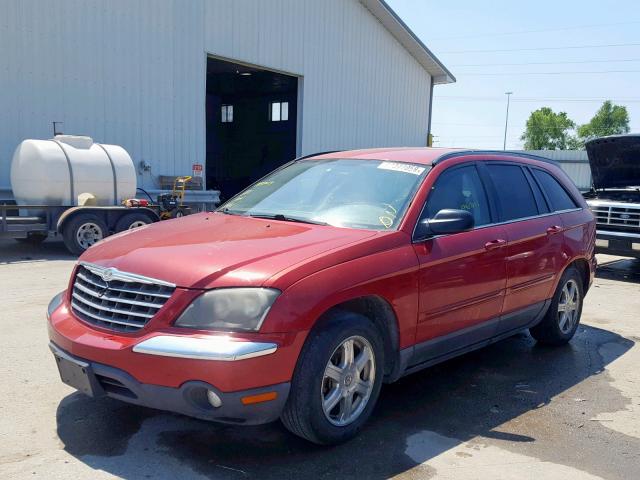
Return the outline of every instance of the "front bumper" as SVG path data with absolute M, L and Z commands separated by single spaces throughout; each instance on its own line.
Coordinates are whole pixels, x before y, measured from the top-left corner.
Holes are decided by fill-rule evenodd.
M 640 258 L 640 233 L 599 230 L 596 231 L 596 253 L 601 253 L 613 255 Z
M 223 392 L 207 382 L 193 380 L 185 382 L 177 388 L 142 383 L 123 370 L 74 356 L 59 347 L 52 341 L 49 346 L 56 359 L 61 378 L 67 384 L 92 397 L 110 397 L 130 403 L 186 415 L 197 418 L 225 423 L 252 425 L 267 423 L 276 420 L 280 415 L 289 393 L 290 383 L 286 382 L 275 385 L 234 392 Z M 255 403 L 247 403 L 246 398 L 257 398 L 268 395 L 271 400 Z M 214 407 L 206 395 L 210 390 L 219 400 L 219 406 Z
M 89 362 L 106 366 L 125 372 L 139 383 L 179 389 L 187 382 L 199 381 L 212 386 L 222 393 L 240 392 L 290 382 L 299 355 L 308 332 L 275 333 L 269 334 L 250 333 L 221 335 L 173 328 L 168 319 L 172 313 L 158 312 L 158 318 L 135 334 L 101 330 L 83 322 L 72 313 L 66 295 L 62 295 L 57 306 L 53 301 L 48 315 L 49 339 L 59 348 L 71 355 Z
M 250 333 L 224 335 L 173 328 L 169 321 L 173 311 L 159 312 L 157 318 L 147 326 L 134 334 L 97 329 L 75 317 L 69 306 L 68 293 L 62 292 L 50 302 L 47 314 L 50 348 L 55 356 L 62 381 L 84 393 L 93 397 L 108 396 L 130 403 L 183 414 L 201 419 L 235 424 L 256 425 L 276 420 L 280 415 L 288 396 L 291 378 L 307 332 L 277 333 L 268 334 Z

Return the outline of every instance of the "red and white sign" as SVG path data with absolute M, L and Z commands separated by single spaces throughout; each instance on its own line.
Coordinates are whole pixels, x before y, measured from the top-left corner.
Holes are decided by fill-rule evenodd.
M 194 177 L 202 177 L 203 175 L 203 165 L 201 164 L 193 164 L 192 167 L 192 173 Z

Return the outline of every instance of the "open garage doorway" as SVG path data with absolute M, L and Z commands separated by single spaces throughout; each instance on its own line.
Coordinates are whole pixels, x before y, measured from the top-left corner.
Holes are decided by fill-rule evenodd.
M 206 188 L 220 190 L 222 200 L 227 199 L 265 174 L 296 156 L 297 129 L 298 77 L 270 71 L 229 61 L 208 57 L 207 62 L 206 97 Z

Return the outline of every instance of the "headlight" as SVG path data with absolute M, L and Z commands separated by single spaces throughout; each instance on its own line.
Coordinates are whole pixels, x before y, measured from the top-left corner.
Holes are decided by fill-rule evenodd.
M 270 308 L 280 293 L 278 290 L 263 288 L 224 288 L 209 291 L 196 298 L 185 310 L 175 323 L 177 327 L 214 330 L 243 330 L 258 331 Z

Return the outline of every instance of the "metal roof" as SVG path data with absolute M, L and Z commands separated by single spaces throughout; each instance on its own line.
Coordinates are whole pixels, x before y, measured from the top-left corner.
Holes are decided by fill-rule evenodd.
M 402 20 L 384 0 L 359 0 L 407 50 L 423 67 L 432 77 L 434 84 L 439 84 L 454 83 L 456 80 L 453 75 Z

